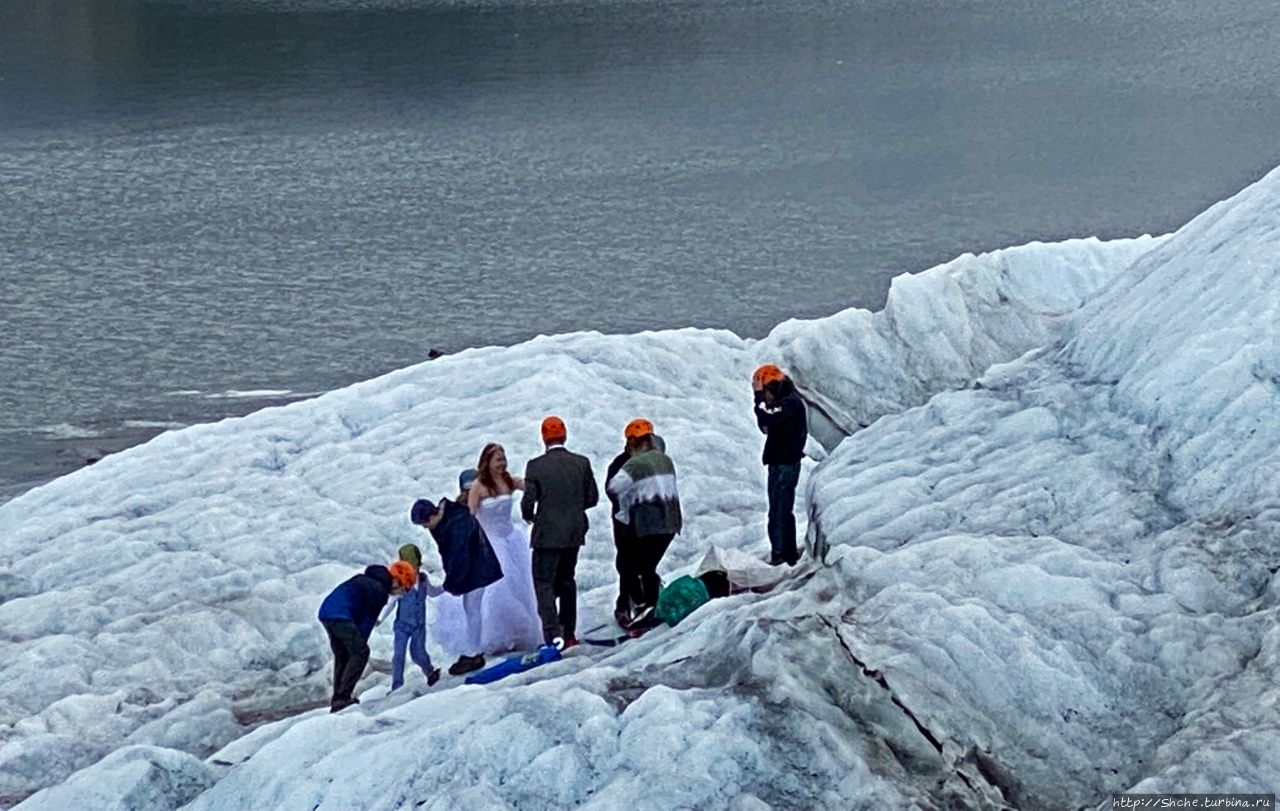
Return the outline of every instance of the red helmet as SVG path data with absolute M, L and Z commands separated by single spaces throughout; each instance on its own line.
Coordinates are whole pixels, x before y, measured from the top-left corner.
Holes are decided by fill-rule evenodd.
M 771 364 L 764 364 L 757 368 L 753 375 L 753 383 L 762 386 L 783 380 L 785 376 L 783 372 L 778 366 Z

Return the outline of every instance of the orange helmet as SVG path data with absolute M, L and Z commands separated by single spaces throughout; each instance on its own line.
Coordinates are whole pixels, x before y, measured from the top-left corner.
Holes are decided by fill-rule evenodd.
M 757 368 L 753 374 L 753 383 L 762 386 L 775 382 L 781 381 L 785 376 L 783 372 L 778 366 L 771 364 L 764 364 Z
M 414 567 L 409 562 L 402 560 L 398 560 L 390 564 L 388 568 L 394 582 L 407 591 L 416 585 L 418 577 Z
M 541 435 L 544 442 L 556 440 L 564 440 L 567 436 L 567 429 L 562 419 L 556 416 L 548 416 L 541 422 Z
M 627 439 L 637 438 L 652 434 L 653 430 L 652 423 L 645 419 L 637 418 L 628 423 L 624 430 L 624 437 Z

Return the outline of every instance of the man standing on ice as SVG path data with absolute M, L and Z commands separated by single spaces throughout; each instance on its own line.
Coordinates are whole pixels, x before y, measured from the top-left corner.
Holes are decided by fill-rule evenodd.
M 541 435 L 547 452 L 527 462 L 524 478 L 525 489 L 521 504 L 522 518 L 531 523 L 532 569 L 537 606 L 545 642 L 563 648 L 576 645 L 576 566 L 580 547 L 584 544 L 588 525 L 586 510 L 598 504 L 599 494 L 589 460 L 566 449 L 567 428 L 559 417 L 549 416 L 541 424 Z
M 799 560 L 794 513 L 794 503 L 807 434 L 807 413 L 791 379 L 776 365 L 764 364 L 753 373 L 754 407 L 758 427 L 766 436 L 762 459 L 767 468 L 768 532 L 771 550 L 769 565 L 794 564 Z

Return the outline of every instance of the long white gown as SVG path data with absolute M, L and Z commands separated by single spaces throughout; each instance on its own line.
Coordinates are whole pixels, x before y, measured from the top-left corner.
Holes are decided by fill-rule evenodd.
M 531 572 L 531 553 L 527 533 L 512 521 L 514 493 L 482 499 L 477 517 L 499 560 L 504 577 L 484 589 L 482 610 L 481 647 L 486 655 L 515 651 L 532 651 L 542 644 L 541 624 L 537 612 Z M 461 597 L 445 594 L 437 599 L 437 619 L 433 629 L 434 640 L 452 654 L 466 654 L 466 629 Z

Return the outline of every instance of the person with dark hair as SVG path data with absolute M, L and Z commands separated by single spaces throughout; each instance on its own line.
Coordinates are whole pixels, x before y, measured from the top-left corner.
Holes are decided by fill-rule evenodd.
M 443 588 L 447 593 L 461 598 L 463 613 L 464 650 L 449 670 L 450 675 L 459 675 L 483 668 L 485 662 L 482 645 L 484 596 L 486 587 L 502 579 L 503 573 L 500 563 L 481 527 L 466 507 L 446 499 L 441 499 L 438 505 L 426 499 L 419 499 L 412 506 L 410 517 L 412 522 L 430 532 L 437 545 L 445 573 Z
M 469 498 L 470 490 L 477 478 L 477 471 L 473 468 L 469 468 L 461 471 L 458 478 L 459 492 L 455 500 L 458 504 L 469 504 Z
M 629 527 L 634 537 L 634 552 L 632 559 L 638 584 L 639 599 L 628 624 L 633 624 L 651 612 L 656 604 L 661 584 L 656 570 L 674 537 L 682 528 L 682 515 L 675 468 L 669 457 L 656 446 L 652 425 L 647 419 L 634 419 L 625 427 L 624 432 L 629 458 L 607 482 L 606 490 L 617 503 L 614 518 Z
M 563 649 L 577 644 L 576 632 L 577 600 L 575 573 L 580 548 L 584 543 L 588 525 L 586 511 L 598 503 L 599 495 L 589 459 L 566 450 L 567 428 L 559 417 L 549 416 L 541 423 L 541 435 L 547 452 L 527 463 L 524 479 L 524 495 L 521 501 L 521 516 L 531 524 L 532 574 L 544 641 Z
M 806 408 L 790 378 L 777 366 L 765 363 L 753 373 L 754 410 L 758 427 L 766 436 L 762 459 L 767 468 L 768 526 L 771 565 L 795 565 L 799 558 L 794 511 L 795 496 L 808 432 Z
M 355 575 L 336 587 L 321 604 L 318 617 L 327 634 L 334 657 L 334 677 L 330 711 L 335 713 L 360 701 L 352 695 L 369 659 L 368 639 L 389 596 L 402 594 L 414 585 L 417 576 L 406 562 L 398 561 L 402 566 L 369 565 L 362 574 Z

